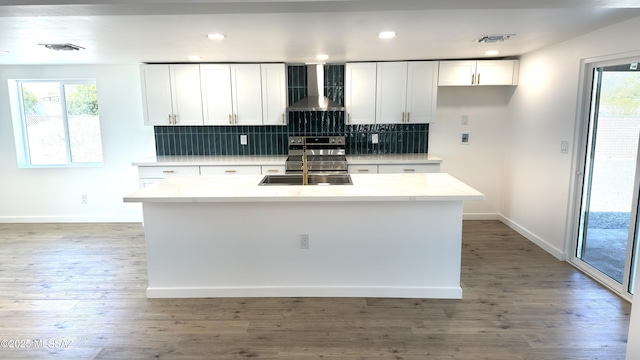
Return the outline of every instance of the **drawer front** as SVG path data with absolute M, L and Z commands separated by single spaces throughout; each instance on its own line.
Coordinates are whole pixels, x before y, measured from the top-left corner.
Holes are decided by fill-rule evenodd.
M 259 175 L 262 173 L 261 166 L 201 166 L 200 171 L 201 175 Z
M 139 174 L 139 178 L 154 178 L 158 179 L 163 178 L 174 175 L 200 175 L 200 170 L 198 166 L 140 166 L 138 169 Z
M 440 172 L 440 164 L 394 164 L 392 165 L 379 165 L 378 170 L 380 174 L 387 173 L 387 174 L 394 173 L 435 173 Z
M 351 174 L 377 174 L 378 172 L 378 165 L 364 164 L 360 165 L 348 165 L 348 173 Z
M 264 175 L 281 174 L 285 174 L 286 169 L 284 165 L 280 166 L 278 165 L 274 165 L 276 166 L 262 166 L 261 168 L 263 176 Z

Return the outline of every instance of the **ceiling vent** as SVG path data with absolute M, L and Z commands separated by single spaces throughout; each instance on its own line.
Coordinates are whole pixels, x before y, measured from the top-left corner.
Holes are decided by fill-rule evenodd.
M 476 39 L 475 42 L 482 43 L 493 43 L 502 42 L 506 40 L 507 40 L 513 36 L 515 36 L 515 34 L 507 34 L 503 35 L 484 35 Z
M 44 46 L 49 49 L 52 49 L 58 51 L 71 51 L 85 49 L 85 48 L 80 46 L 68 43 L 64 43 L 66 44 L 38 44 Z

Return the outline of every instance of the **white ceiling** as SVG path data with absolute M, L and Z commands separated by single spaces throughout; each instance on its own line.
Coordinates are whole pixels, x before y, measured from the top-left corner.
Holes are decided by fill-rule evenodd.
M 201 62 L 276 62 L 301 63 L 315 61 L 315 54 L 329 54 L 328 64 L 350 61 L 474 58 L 483 57 L 486 50 L 500 50 L 499 56 L 517 56 L 582 34 L 612 24 L 640 16 L 640 0 L 321 0 L 106 0 L 3 0 L 0 6 L 0 64 L 58 64 L 172 62 L 187 62 L 190 55 L 202 56 Z M 495 44 L 479 44 L 474 42 L 480 35 L 517 34 L 511 40 Z M 72 43 L 87 49 L 79 51 L 55 51 L 44 48 L 40 43 Z M 394 30 L 398 36 L 391 40 L 379 40 L 376 35 L 382 30 Z M 205 34 L 219 32 L 228 35 L 224 41 L 210 41 Z

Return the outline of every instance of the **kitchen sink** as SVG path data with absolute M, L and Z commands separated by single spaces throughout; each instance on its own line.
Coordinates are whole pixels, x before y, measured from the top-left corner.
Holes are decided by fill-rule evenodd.
M 308 185 L 353 185 L 350 175 L 346 174 L 332 174 L 328 175 L 318 174 L 308 175 Z M 303 176 L 296 174 L 288 174 L 284 175 L 265 175 L 258 185 L 262 186 L 269 185 L 303 185 Z

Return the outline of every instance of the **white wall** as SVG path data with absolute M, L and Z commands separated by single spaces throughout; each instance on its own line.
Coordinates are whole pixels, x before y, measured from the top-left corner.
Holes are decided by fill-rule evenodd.
M 503 189 L 501 210 L 504 220 L 560 259 L 566 258 L 565 248 L 570 240 L 566 238 L 568 207 L 571 186 L 572 156 L 575 151 L 574 130 L 576 123 L 581 60 L 618 54 L 640 50 L 640 43 L 627 34 L 637 33 L 640 28 L 640 18 L 635 18 L 523 56 L 520 63 L 520 82 L 508 105 L 508 119 L 505 136 L 505 163 L 503 174 Z M 570 141 L 570 154 L 560 154 L 560 143 L 562 139 Z
M 113 221 L 141 221 L 141 210 L 139 204 L 123 204 L 122 197 L 136 189 L 138 185 L 136 169 L 131 166 L 131 162 L 155 154 L 153 128 L 143 126 L 138 65 L 93 65 L 89 66 L 0 66 L 0 165 L 0 222 L 90 222 Z M 97 168 L 71 168 L 19 169 L 17 165 L 7 83 L 7 79 L 45 79 L 49 78 L 95 78 L 97 82 L 103 147 L 104 166 Z M 80 204 L 80 194 L 87 194 L 88 202 L 85 206 Z
M 464 219 L 498 219 L 500 211 L 502 182 L 504 128 L 507 121 L 507 103 L 515 87 L 510 86 L 491 86 L 487 87 L 438 87 L 437 120 L 429 126 L 429 153 L 443 158 L 441 171 L 449 173 L 485 194 L 485 200 L 464 202 Z M 471 142 L 467 145 L 461 145 L 460 140 L 461 132 L 469 132 Z M 468 115 L 469 125 L 461 125 L 462 115 Z

